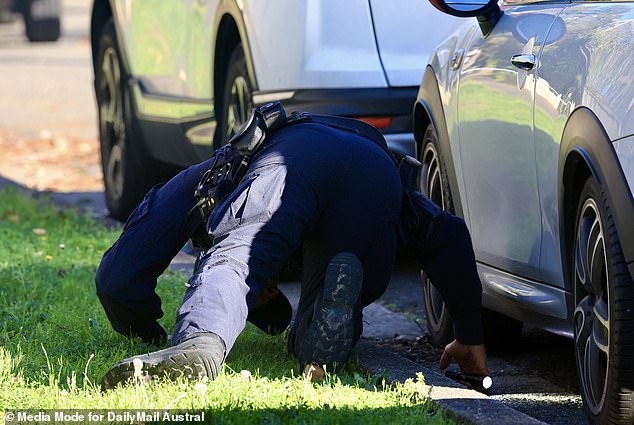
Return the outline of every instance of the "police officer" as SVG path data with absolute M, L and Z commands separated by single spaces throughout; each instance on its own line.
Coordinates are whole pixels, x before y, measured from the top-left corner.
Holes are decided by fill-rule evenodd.
M 303 259 L 300 300 L 296 319 L 289 335 L 288 348 L 303 364 L 331 365 L 344 362 L 362 333 L 362 309 L 382 295 L 389 281 L 399 237 L 419 251 L 419 262 L 434 282 L 453 280 L 441 290 L 454 317 L 457 339 L 445 349 L 440 366 L 456 360 L 465 373 L 487 373 L 480 321 L 480 286 L 465 223 L 430 207 L 425 197 L 406 194 L 408 214 L 402 218 L 403 191 L 398 169 L 378 131 L 358 121 L 330 118 L 324 122 L 307 114 L 273 131 L 266 131 L 266 139 L 238 181 L 221 197 L 207 220 L 190 211 L 199 203 L 192 189 L 227 152 L 219 151 L 212 159 L 184 170 L 167 183 L 151 190 L 129 219 L 119 240 L 105 253 L 96 275 L 97 293 L 112 324 L 116 331 L 158 344 L 167 336 L 156 320 L 162 316 L 159 297 L 155 294 L 156 280 L 189 237 L 197 237 L 205 224 L 209 243 L 196 262 L 178 313 L 170 348 L 120 361 L 105 374 L 101 386 L 111 388 L 140 374 L 146 381 L 158 376 L 214 379 L 248 319 L 268 333 L 280 333 L 290 324 L 291 310 L 287 298 L 274 286 L 275 278 L 295 251 L 301 248 Z M 458 275 L 446 254 L 452 250 L 463 257 L 456 262 L 466 264 Z M 445 234 L 458 240 L 448 243 Z

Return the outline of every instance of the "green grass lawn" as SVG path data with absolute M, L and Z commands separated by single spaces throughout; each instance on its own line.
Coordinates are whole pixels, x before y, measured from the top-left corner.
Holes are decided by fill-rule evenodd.
M 113 363 L 123 358 L 157 348 L 120 336 L 112 330 L 95 294 L 94 274 L 102 254 L 114 241 L 121 229 L 109 230 L 89 217 L 74 210 L 53 208 L 46 198 L 35 200 L 12 189 L 0 190 L 0 355 L 0 420 L 4 419 L 3 409 L 54 409 L 58 408 L 123 409 L 185 409 L 206 412 L 206 418 L 219 423 L 428 423 L 439 424 L 452 423 L 428 398 L 422 378 L 402 384 L 388 384 L 379 376 L 367 375 L 353 359 L 336 375 L 329 375 L 320 383 L 309 382 L 300 375 L 296 361 L 287 354 L 285 336 L 269 337 L 250 325 L 242 334 L 228 358 L 224 371 L 216 381 L 207 383 L 163 382 L 147 386 L 133 385 L 104 393 L 98 388 L 101 377 Z M 160 280 L 159 289 L 166 315 L 161 321 L 170 333 L 187 276 L 168 271 Z

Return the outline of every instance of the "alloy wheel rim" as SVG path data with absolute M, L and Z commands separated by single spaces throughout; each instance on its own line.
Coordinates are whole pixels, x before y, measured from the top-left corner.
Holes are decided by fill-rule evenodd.
M 120 89 L 121 85 L 121 77 L 120 66 L 117 52 L 112 46 L 105 50 L 101 67 L 100 90 L 100 102 L 99 106 L 100 116 L 100 130 L 102 143 L 107 154 L 104 166 L 104 177 L 109 191 L 114 199 L 119 199 L 123 192 L 123 155 L 126 133 L 123 105 L 123 100 Z
M 424 194 L 435 203 L 445 209 L 445 195 L 443 189 L 443 185 L 440 165 L 439 156 L 433 144 L 428 143 L 423 152 L 422 159 L 422 166 L 420 176 L 419 187 L 424 190 Z M 424 294 L 428 319 L 433 330 L 437 332 L 441 327 L 447 313 L 445 304 L 439 291 L 431 284 L 426 284 Z
M 233 81 L 231 87 L 231 92 L 228 106 L 227 117 L 227 130 L 225 136 L 225 140 L 227 140 L 237 133 L 241 126 L 245 122 L 252 107 L 252 101 L 248 83 L 245 77 L 239 74 Z
M 605 241 L 599 209 L 595 201 L 591 198 L 584 202 L 579 219 L 575 244 L 575 282 L 577 305 L 574 315 L 575 329 L 575 350 L 583 395 L 587 406 L 595 416 L 601 412 L 605 400 L 608 378 L 610 346 L 609 287 Z

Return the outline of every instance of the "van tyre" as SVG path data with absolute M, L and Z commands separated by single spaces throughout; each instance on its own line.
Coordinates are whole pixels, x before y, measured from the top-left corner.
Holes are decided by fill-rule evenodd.
M 59 0 L 31 0 L 25 7 L 23 11 L 26 35 L 29 41 L 34 42 L 52 42 L 58 40 L 61 34 L 60 13 L 61 15 Z
M 121 221 L 125 220 L 143 197 L 151 183 L 148 176 L 152 173 L 152 168 L 140 150 L 138 138 L 134 141 L 133 133 L 136 127 L 136 120 L 132 112 L 130 91 L 128 85 L 128 76 L 122 62 L 112 18 L 105 24 L 100 37 L 97 66 L 95 73 L 95 89 L 97 98 L 101 152 L 101 159 L 104 181 L 106 203 L 112 217 Z
M 222 93 L 220 113 L 218 117 L 218 128 L 217 135 L 214 139 L 216 148 L 223 145 L 237 132 L 248 117 L 253 107 L 253 102 L 252 98 L 253 88 L 248 75 L 246 60 L 242 44 L 238 44 L 232 51 L 228 63 L 221 95 Z
M 594 178 L 590 177 L 583 187 L 577 208 L 573 246 L 571 252 L 571 274 L 574 284 L 574 296 L 576 307 L 574 314 L 574 344 L 577 370 L 584 405 L 590 424 L 633 424 L 634 417 L 634 285 L 626 263 L 615 225 L 610 205 L 604 192 Z

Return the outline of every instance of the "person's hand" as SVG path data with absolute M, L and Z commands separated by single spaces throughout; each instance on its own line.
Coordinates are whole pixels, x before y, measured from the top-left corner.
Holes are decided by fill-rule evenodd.
M 454 362 L 458 363 L 461 372 L 467 374 L 484 376 L 489 374 L 486 363 L 486 352 L 483 344 L 477 345 L 465 345 L 455 340 L 447 345 L 444 350 L 440 360 L 440 369 L 446 369 L 450 363 Z
M 167 336 L 166 332 L 162 326 L 156 321 L 151 321 L 153 322 L 141 324 L 137 324 L 131 331 L 133 337 L 140 337 L 143 342 L 151 344 L 158 346 L 164 345 L 167 340 Z

